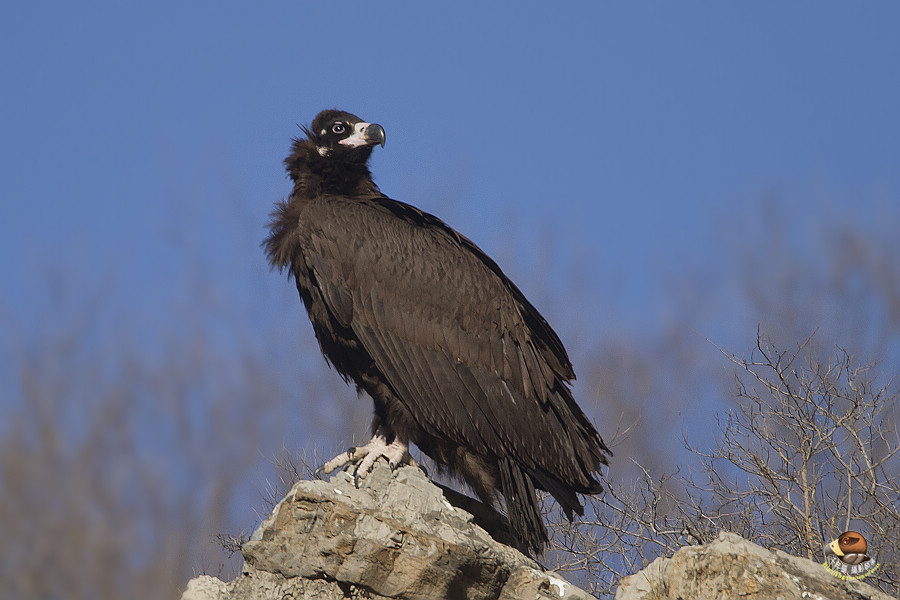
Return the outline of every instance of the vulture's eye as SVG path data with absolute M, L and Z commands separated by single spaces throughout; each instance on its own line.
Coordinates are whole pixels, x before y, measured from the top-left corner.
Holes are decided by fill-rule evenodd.
M 344 124 L 339 122 L 336 122 L 332 127 L 332 132 L 336 134 L 340 134 L 344 133 L 346 129 Z

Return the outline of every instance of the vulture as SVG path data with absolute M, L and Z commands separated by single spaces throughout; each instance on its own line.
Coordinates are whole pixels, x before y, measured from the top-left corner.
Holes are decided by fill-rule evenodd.
M 468 484 L 483 502 L 497 507 L 502 496 L 509 522 L 520 548 L 536 557 L 549 542 L 535 490 L 544 490 L 554 497 L 569 518 L 584 511 L 577 494 L 596 494 L 602 490 L 598 475 L 612 453 L 574 399 L 570 387 L 575 373 L 560 338 L 522 292 L 479 247 L 435 216 L 384 195 L 374 183 L 367 164 L 374 146 L 386 143 L 384 127 L 337 109 L 321 111 L 293 144 L 284 166 L 294 185 L 288 199 L 276 202 L 264 247 L 271 266 L 293 277 L 325 360 L 345 379 L 375 402 L 370 442 L 326 462 L 325 471 L 354 465 L 357 477 L 364 476 L 378 458 L 386 457 L 392 469 L 410 460 L 409 445 L 413 444 L 445 471 Z

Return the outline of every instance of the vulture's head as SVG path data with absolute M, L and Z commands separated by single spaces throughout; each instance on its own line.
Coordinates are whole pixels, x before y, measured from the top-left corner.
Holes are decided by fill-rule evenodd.
M 309 140 L 314 144 L 319 155 L 344 162 L 353 163 L 366 163 L 374 146 L 378 144 L 384 147 L 385 133 L 381 125 L 365 122 L 353 114 L 337 110 L 325 110 L 318 114 L 313 121 L 311 127 L 306 130 Z

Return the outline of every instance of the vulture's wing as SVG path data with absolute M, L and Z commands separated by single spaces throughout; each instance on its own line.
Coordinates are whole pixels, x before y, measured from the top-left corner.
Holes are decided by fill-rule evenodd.
M 471 448 L 476 453 L 514 459 L 534 472 L 549 473 L 568 484 L 589 489 L 597 483 L 589 475 L 606 462 L 603 443 L 572 398 L 567 381 L 575 376 L 558 336 L 491 259 L 470 242 L 437 219 L 410 206 L 384 198 L 361 201 L 333 198 L 311 202 L 305 209 L 300 229 L 305 259 L 334 318 L 354 332 L 398 398 L 427 434 Z

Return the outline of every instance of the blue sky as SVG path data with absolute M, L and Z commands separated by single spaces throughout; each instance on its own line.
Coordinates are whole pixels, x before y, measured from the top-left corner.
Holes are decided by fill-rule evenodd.
M 763 202 L 769 202 L 801 247 L 822 215 L 885 227 L 881 216 L 900 203 L 900 37 L 900 5 L 892 2 L 621 3 L 411 4 L 403 6 L 368 3 L 56 3 L 9 4 L 0 16 L 0 67 L 3 81 L 0 140 L 0 279 L 6 283 L 0 317 L 26 331 L 46 321 L 48 279 L 68 298 L 89 297 L 98 286 L 111 290 L 104 301 L 110 312 L 124 314 L 148 345 L 163 332 L 182 328 L 171 305 L 192 301 L 191 280 L 199 269 L 209 274 L 218 303 L 249 328 L 279 319 L 297 306 L 272 300 L 293 295 L 292 286 L 268 270 L 259 246 L 272 203 L 290 191 L 281 164 L 293 135 L 323 107 L 341 107 L 386 127 L 387 145 L 373 154 L 372 169 L 384 193 L 436 213 L 492 254 L 557 328 L 568 345 L 579 346 L 584 331 L 600 336 L 616 330 L 654 332 L 669 315 L 666 282 L 691 265 L 712 278 L 732 270 L 727 244 L 748 229 Z M 727 344 L 735 322 L 723 319 L 700 333 Z M 558 297 L 575 284 L 594 303 Z M 587 329 L 577 319 L 591 313 Z
M 104 301 L 130 318 L 149 337 L 179 325 L 169 306 L 190 288 L 191 266 L 210 272 L 222 305 L 265 320 L 284 308 L 271 295 L 295 293 L 279 276 L 269 273 L 259 246 L 272 203 L 290 190 L 281 165 L 292 136 L 322 108 L 341 107 L 386 127 L 387 145 L 373 154 L 372 169 L 384 193 L 438 214 L 493 255 L 539 307 L 552 305 L 551 324 L 567 320 L 566 312 L 595 311 L 590 330 L 655 328 L 665 316 L 667 300 L 661 282 L 693 263 L 729 270 L 724 245 L 747 227 L 763 201 L 770 202 L 801 245 L 822 214 L 881 227 L 900 197 L 900 36 L 900 5 L 893 2 L 615 3 L 418 3 L 401 6 L 372 3 L 56 3 L 12 3 L 0 13 L 0 140 L 0 280 L 5 281 L 1 317 L 26 329 L 45 320 L 47 279 L 75 298 L 103 284 L 114 292 Z M 601 306 L 566 306 L 555 290 L 570 287 L 573 264 L 582 267 L 579 283 Z M 561 326 L 564 341 L 577 335 Z
M 21 283 L 41 278 L 47 263 L 113 278 L 124 290 L 161 284 L 179 255 L 171 246 L 172 230 L 184 227 L 224 259 L 263 268 L 260 254 L 225 242 L 214 218 L 182 212 L 194 197 L 208 198 L 205 210 L 235 210 L 235 197 L 242 214 L 216 216 L 261 237 L 270 204 L 288 191 L 281 164 L 291 137 L 322 108 L 338 106 L 385 125 L 388 145 L 375 153 L 372 167 L 383 192 L 438 213 L 494 255 L 518 254 L 526 266 L 538 262 L 527 239 L 549 221 L 566 230 L 565 244 L 597 259 L 597 268 L 617 276 L 622 292 L 641 313 L 654 303 L 653 272 L 711 253 L 718 226 L 767 196 L 777 196 L 795 216 L 823 208 L 858 215 L 895 201 L 900 190 L 900 81 L 898 77 L 900 5 L 888 2 L 706 3 L 464 3 L 389 5 L 377 3 L 88 3 L 17 3 L 3 9 L 0 40 L 3 87 L 0 117 L 0 251 L 7 258 L 0 267 L 15 314 L 32 306 Z
M 177 304 L 213 302 L 234 318 L 222 325 L 221 339 L 229 344 L 228 328 L 282 323 L 289 336 L 310 337 L 290 284 L 268 270 L 259 246 L 272 203 L 290 191 L 281 163 L 298 128 L 325 107 L 340 107 L 386 127 L 387 145 L 373 154 L 372 169 L 384 193 L 439 215 L 491 253 L 555 325 L 570 349 L 589 345 L 579 337 L 621 331 L 654 333 L 668 315 L 665 283 L 690 264 L 713 278 L 729 270 L 728 238 L 744 233 L 765 200 L 773 204 L 801 247 L 822 215 L 890 229 L 881 218 L 900 203 L 900 35 L 900 5 L 894 2 L 470 3 L 123 3 L 13 3 L 0 10 L 0 256 L 0 278 L 4 283 L 0 319 L 27 335 L 32 327 L 53 326 L 46 282 L 53 278 L 63 298 L 90 298 L 98 287 L 111 290 L 103 302 L 110 313 L 126 314 L 136 337 L 149 345 L 168 332 L 182 330 Z M 304 369 L 324 369 L 319 357 L 303 357 L 285 345 L 285 360 Z M 211 299 L 192 296 L 196 267 L 210 274 Z M 736 324 L 723 320 L 700 333 L 728 343 Z M 560 298 L 578 276 L 583 299 Z M 752 325 L 739 344 L 751 344 Z

